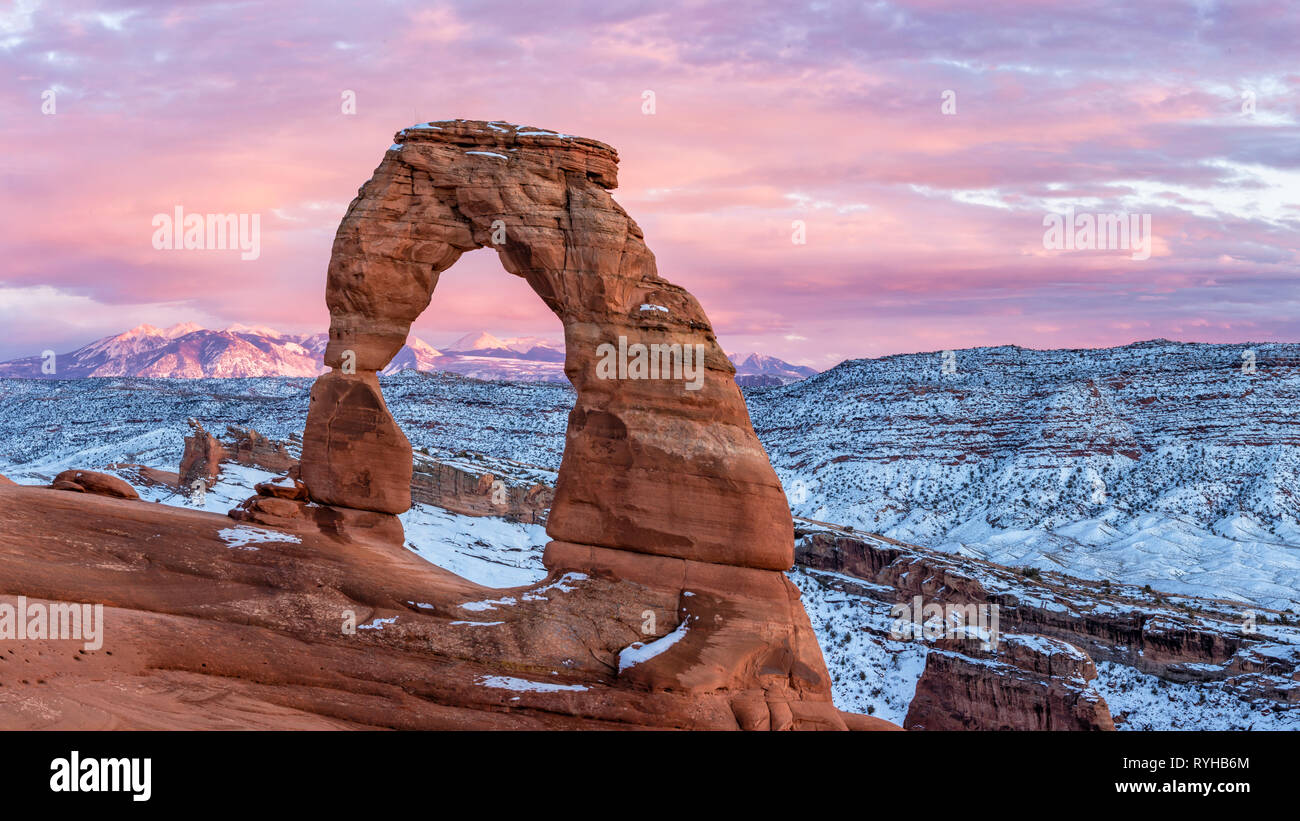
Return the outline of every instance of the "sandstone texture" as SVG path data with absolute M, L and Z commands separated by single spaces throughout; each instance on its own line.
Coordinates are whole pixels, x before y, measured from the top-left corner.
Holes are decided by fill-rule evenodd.
M 114 497 L 122 499 L 138 499 L 139 495 L 128 483 L 118 477 L 94 471 L 78 470 L 68 470 L 57 475 L 50 486 L 56 489 Z
M 996 648 L 984 649 L 977 639 L 940 639 L 926 658 L 926 668 L 918 684 L 904 726 L 912 730 L 1041 730 L 1064 731 L 1115 730 L 1115 726 L 1105 701 L 1086 686 L 1096 676 L 1096 668 L 1086 654 L 1064 642 L 1039 636 L 1004 635 Z
M 324 362 L 335 369 L 316 383 L 304 436 L 302 477 L 319 503 L 391 514 L 410 506 L 410 446 L 387 411 L 374 376 L 404 344 L 412 323 L 429 304 L 439 275 L 468 250 L 495 248 L 507 272 L 524 278 L 565 326 L 566 373 L 578 393 L 547 531 L 557 540 L 669 557 L 772 570 L 786 570 L 793 562 L 792 525 L 783 491 L 751 426 L 734 374 L 699 303 L 686 291 L 661 278 L 640 229 L 607 192 L 616 186 L 617 153 L 596 141 L 502 123 L 445 121 L 404 129 L 348 210 L 335 239 L 325 291 L 332 324 Z M 702 346 L 704 374 L 699 390 L 688 390 L 685 379 L 600 379 L 598 347 L 619 344 L 621 336 L 629 344 Z

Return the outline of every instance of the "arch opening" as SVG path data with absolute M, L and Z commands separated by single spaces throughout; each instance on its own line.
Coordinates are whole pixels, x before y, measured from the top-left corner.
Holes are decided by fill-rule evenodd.
M 733 372 L 699 303 L 688 292 L 660 277 L 640 229 L 608 193 L 616 186 L 617 153 L 597 141 L 501 123 L 446 121 L 403 130 L 347 211 L 334 242 L 325 296 L 332 315 L 325 373 L 313 388 L 303 448 L 302 477 L 314 502 L 391 516 L 410 506 L 411 446 L 384 403 L 376 373 L 401 349 L 416 319 L 430 306 L 439 277 L 470 250 L 492 248 L 507 272 L 521 277 L 562 323 L 566 374 L 576 394 L 547 532 L 557 542 L 757 569 L 786 570 L 793 562 L 793 526 L 783 490 L 755 434 Z M 641 368 L 633 359 L 699 350 L 699 382 L 692 390 L 680 368 Z M 621 360 L 610 369 L 611 351 Z

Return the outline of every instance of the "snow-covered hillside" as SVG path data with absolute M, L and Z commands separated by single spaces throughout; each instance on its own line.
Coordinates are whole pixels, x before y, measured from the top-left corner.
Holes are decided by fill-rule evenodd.
M 996 561 L 1140 584 L 1175 593 L 1225 597 L 1285 608 L 1300 601 L 1300 344 L 1214 345 L 1155 341 L 1106 350 L 1041 351 L 1004 347 L 850 361 L 804 382 L 749 393 L 752 419 L 797 512 L 814 519 L 841 522 L 908 542 Z

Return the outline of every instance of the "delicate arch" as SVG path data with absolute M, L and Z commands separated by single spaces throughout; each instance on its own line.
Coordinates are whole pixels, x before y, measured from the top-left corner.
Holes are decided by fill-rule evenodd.
M 325 361 L 332 369 L 314 385 L 304 441 L 301 475 L 315 502 L 396 515 L 410 507 L 411 448 L 385 406 L 376 375 L 402 347 L 414 320 L 428 307 L 439 275 L 469 249 L 495 247 L 507 272 L 523 277 L 563 323 L 566 347 L 565 372 L 577 391 L 547 533 L 555 540 L 714 563 L 783 570 L 793 563 L 793 527 L 784 493 L 750 422 L 735 376 L 700 305 L 687 291 L 661 278 L 640 230 L 607 191 L 617 186 L 617 152 L 597 141 L 504 123 L 459 120 L 424 124 L 403 130 L 347 211 L 334 241 L 326 292 L 332 322 Z M 649 359 L 671 361 L 676 351 L 703 353 L 698 390 L 689 377 L 696 360 L 681 353 L 681 372 L 647 378 Z

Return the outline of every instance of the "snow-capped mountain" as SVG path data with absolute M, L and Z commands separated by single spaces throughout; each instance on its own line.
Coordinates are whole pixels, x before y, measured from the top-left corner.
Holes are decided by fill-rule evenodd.
M 465 335 L 447 347 L 447 352 L 464 357 L 488 357 L 506 359 L 519 359 L 527 361 L 564 363 L 564 344 L 537 337 L 516 337 L 500 339 L 487 332 L 479 332 Z
M 326 333 L 292 334 L 264 326 L 235 325 L 214 331 L 188 321 L 162 330 L 146 324 L 54 357 L 34 356 L 0 363 L 0 377 L 52 378 L 61 379 L 116 376 L 162 378 L 314 377 L 325 370 L 322 359 L 329 338 Z M 500 338 L 486 331 L 476 331 L 438 349 L 413 334 L 383 372 L 390 375 L 403 370 L 442 371 L 488 380 L 565 382 L 563 341 L 531 336 Z M 782 385 L 812 375 L 817 371 L 761 354 L 742 354 L 729 357 L 737 368 L 737 383 L 748 387 Z
M 325 370 L 322 358 L 328 339 L 327 334 L 289 334 L 264 326 L 233 325 L 221 330 L 206 329 L 194 323 L 182 323 L 162 330 L 146 324 L 51 358 L 36 356 L 0 363 L 0 377 L 69 379 L 95 377 L 198 378 L 291 377 L 317 376 Z M 532 336 L 501 339 L 483 331 L 463 337 L 442 351 L 413 335 L 384 370 L 387 375 L 404 370 L 446 371 L 482 379 L 534 381 L 564 381 L 562 344 Z
M 192 323 L 183 323 L 164 329 L 142 325 L 120 334 L 104 338 L 71 352 L 52 357 L 33 356 L 0 364 L 0 376 L 62 379 L 119 376 L 188 378 L 215 377 L 302 376 L 314 375 L 320 371 L 318 349 L 323 350 L 323 335 L 317 340 L 304 336 L 287 335 L 268 329 L 236 325 L 223 330 L 204 329 Z
M 743 387 L 761 387 L 782 385 L 797 381 L 816 375 L 818 371 L 810 367 L 792 364 L 775 357 L 758 353 L 746 352 L 744 353 L 728 354 L 728 358 L 736 368 L 736 382 Z

